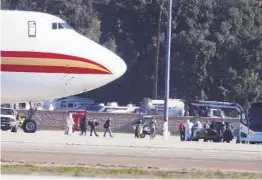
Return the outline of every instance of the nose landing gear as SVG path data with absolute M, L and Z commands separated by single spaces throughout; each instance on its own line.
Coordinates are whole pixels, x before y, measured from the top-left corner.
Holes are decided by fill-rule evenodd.
M 29 105 L 30 103 L 30 108 L 24 122 L 23 121 L 22 128 L 25 133 L 35 133 L 37 130 L 37 125 L 35 121 L 34 119 L 33 121 L 33 116 L 34 116 L 37 110 L 37 108 L 35 109 L 32 108 L 31 103 L 30 101 Z

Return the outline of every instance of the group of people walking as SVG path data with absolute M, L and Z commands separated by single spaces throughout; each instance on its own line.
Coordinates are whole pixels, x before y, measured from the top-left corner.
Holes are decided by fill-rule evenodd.
M 94 135 L 92 134 L 94 133 L 96 137 L 100 137 L 99 136 L 96 131 L 96 127 L 100 124 L 97 118 L 95 118 L 91 120 L 90 121 L 86 115 L 85 117 L 80 120 L 80 127 L 81 131 L 80 136 L 85 135 L 86 135 L 87 130 L 87 126 L 90 126 L 90 136 Z M 72 134 L 74 129 L 75 123 L 73 119 L 72 113 L 70 111 L 67 118 L 67 127 L 68 131 L 67 134 L 70 135 Z M 104 137 L 106 137 L 106 134 L 109 133 L 110 137 L 113 137 L 112 132 L 112 128 L 111 130 L 112 125 L 111 122 L 112 118 L 111 117 L 105 121 L 103 128 L 104 126 Z

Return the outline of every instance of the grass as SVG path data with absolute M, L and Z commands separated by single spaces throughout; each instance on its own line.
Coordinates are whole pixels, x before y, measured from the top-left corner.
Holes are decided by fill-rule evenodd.
M 262 172 L 243 172 L 223 171 L 219 171 L 188 169 L 176 169 L 170 170 L 158 169 L 154 169 L 146 168 L 148 169 L 138 168 L 125 168 L 99 167 L 77 166 L 66 166 L 50 165 L 16 164 L 1 164 L 1 168 L 2 174 L 12 174 L 35 175 L 43 175 L 66 176 L 96 177 L 119 178 L 143 178 L 156 179 L 154 178 L 163 179 L 199 179 L 262 179 Z

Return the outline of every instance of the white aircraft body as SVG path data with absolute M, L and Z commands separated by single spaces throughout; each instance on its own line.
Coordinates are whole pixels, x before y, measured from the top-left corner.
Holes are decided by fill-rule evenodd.
M 63 20 L 55 16 L 44 13 L 28 11 L 6 10 L 1 10 L 0 16 L 1 20 L 1 92 L 1 103 L 9 103 L 35 101 L 58 98 L 76 94 L 92 90 L 107 84 L 115 80 L 124 74 L 127 68 L 125 62 L 117 55 L 91 40 L 78 33 L 73 29 Z

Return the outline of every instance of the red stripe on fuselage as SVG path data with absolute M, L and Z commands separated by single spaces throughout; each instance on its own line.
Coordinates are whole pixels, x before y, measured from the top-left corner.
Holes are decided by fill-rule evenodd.
M 81 68 L 73 67 L 67 68 L 69 67 L 53 66 L 44 66 L 26 65 L 1 65 L 1 71 L 16 72 L 26 72 L 45 73 L 61 73 L 80 74 L 109 74 L 105 71 L 102 71 L 94 69 Z
M 105 67 L 100 64 L 95 62 L 88 59 L 82 58 L 76 56 L 66 55 L 54 53 L 38 52 L 20 51 L 1 51 L 1 57 L 11 57 L 22 58 L 24 57 L 29 58 L 33 58 L 50 59 L 59 59 L 63 60 L 63 59 L 67 60 L 71 60 L 85 62 L 96 65 L 104 69 L 109 72 L 107 74 L 113 73 Z M 92 69 L 89 69 L 89 71 L 92 71 Z M 99 70 L 95 70 L 93 71 L 97 71 Z M 46 65 L 45 67 L 42 68 L 46 68 Z M 105 74 L 107 73 L 102 73 Z M 79 69 L 81 69 L 80 67 Z

